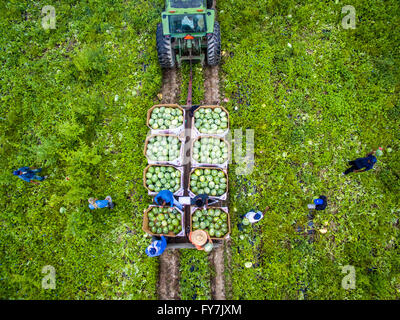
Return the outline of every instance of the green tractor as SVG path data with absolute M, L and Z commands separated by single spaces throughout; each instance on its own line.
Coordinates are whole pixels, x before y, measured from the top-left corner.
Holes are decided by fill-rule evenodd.
M 221 57 L 221 49 L 220 26 L 215 20 L 215 12 L 212 8 L 213 0 L 166 0 L 165 10 L 161 14 L 162 23 L 158 23 L 156 35 L 157 47 L 159 62 L 162 68 L 173 68 L 176 66 L 180 67 L 183 60 L 204 63 L 206 61 L 209 66 L 215 66 L 219 64 Z

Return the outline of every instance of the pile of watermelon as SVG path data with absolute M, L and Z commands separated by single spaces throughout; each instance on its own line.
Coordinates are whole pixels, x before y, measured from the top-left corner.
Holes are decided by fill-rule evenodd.
M 199 209 L 194 212 L 192 216 L 192 230 L 194 231 L 199 229 L 207 231 L 211 237 L 222 238 L 227 234 L 228 230 L 228 215 L 222 210 L 218 208 L 209 208 L 207 209 Z
M 152 233 L 157 234 L 167 234 L 171 232 L 175 235 L 179 233 L 182 229 L 181 220 L 182 218 L 181 213 L 178 212 L 177 209 L 169 207 L 168 208 L 164 207 L 153 207 L 148 213 L 148 228 Z
M 158 192 L 162 190 L 169 190 L 173 193 L 180 189 L 181 185 L 181 172 L 173 166 L 154 166 L 149 167 L 145 175 L 145 182 L 148 189 L 153 192 Z
M 207 194 L 212 198 L 225 199 L 228 189 L 228 179 L 225 167 L 229 157 L 229 146 L 224 137 L 229 128 L 228 112 L 220 107 L 200 107 L 194 114 L 195 135 L 199 135 L 194 141 L 192 147 L 192 161 L 194 166 L 189 176 L 189 195 Z M 182 183 L 183 168 L 179 167 L 182 154 L 182 141 L 175 130 L 166 134 L 161 132 L 152 135 L 147 139 L 145 154 L 150 165 L 144 171 L 144 184 L 151 195 L 162 190 L 168 190 L 176 194 L 183 194 Z M 183 234 L 183 213 L 174 207 L 151 206 L 145 213 L 143 221 L 143 228 L 148 234 L 175 236 Z M 221 239 L 226 237 L 230 232 L 229 223 L 229 215 L 226 208 L 212 207 L 206 207 L 202 209 L 195 209 L 190 218 L 192 232 L 199 229 L 207 231 L 211 237 Z M 174 107 L 164 106 L 156 106 L 149 112 L 148 125 L 152 130 L 164 130 L 175 129 L 179 130 L 185 123 L 183 110 L 178 106 Z
M 155 130 L 160 130 L 173 129 L 178 128 L 183 125 L 183 111 L 177 108 L 163 106 L 154 108 L 149 119 L 148 123 L 151 128 Z
M 227 192 L 227 179 L 226 175 L 223 170 L 219 169 L 215 169 L 210 167 L 211 168 L 198 168 L 194 170 L 190 176 L 190 188 L 193 193 L 197 195 L 200 194 L 207 194 L 211 196 L 221 196 Z
M 193 158 L 196 162 L 204 164 L 222 164 L 228 160 L 228 146 L 226 142 L 222 139 L 214 137 L 203 137 L 196 140 L 193 144 Z
M 146 150 L 146 155 L 150 161 L 173 161 L 179 158 L 180 156 L 181 142 L 177 136 L 173 136 L 154 136 L 149 139 Z
M 208 108 L 200 107 L 195 113 L 195 126 L 198 131 L 203 134 L 221 134 L 225 132 L 228 128 L 228 117 L 227 113 L 218 107 L 213 109 L 214 108 Z

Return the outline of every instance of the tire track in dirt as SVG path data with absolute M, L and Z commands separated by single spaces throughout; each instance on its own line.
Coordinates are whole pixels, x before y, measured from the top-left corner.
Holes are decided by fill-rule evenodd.
M 217 66 L 212 67 L 205 65 L 204 72 L 204 85 L 205 91 L 204 104 L 215 105 L 220 104 L 219 76 L 219 67 Z M 215 11 L 215 18 L 217 21 L 217 10 L 216 6 L 217 4 L 217 0 L 214 0 L 212 7 Z
M 159 258 L 159 266 L 158 295 L 158 300 L 180 300 L 180 280 L 179 261 L 180 255 L 178 249 L 167 249 Z M 162 99 L 161 103 L 166 104 L 173 104 L 178 103 L 180 90 L 180 81 L 177 70 L 175 69 L 163 69 L 162 84 Z
M 179 266 L 179 259 L 180 255 L 177 249 L 170 249 L 165 251 L 160 257 L 159 277 L 158 290 L 158 296 L 159 300 L 180 300 L 180 287 L 179 283 L 180 279 Z
M 225 245 L 223 242 L 218 248 L 214 248 L 213 250 L 209 255 L 209 260 L 214 276 L 211 280 L 211 295 L 213 300 L 226 300 L 225 287 L 225 283 L 224 270 L 225 272 L 224 255 L 225 251 L 224 249 Z
M 227 270 L 231 270 L 232 262 L 231 242 L 231 240 L 230 238 L 225 241 L 225 246 L 224 244 L 225 250 L 226 263 L 225 265 Z M 229 273 L 228 279 L 225 276 L 225 299 L 229 299 L 228 300 L 232 299 L 232 284 L 230 275 Z M 224 275 L 228 274 L 226 271 Z
M 211 294 L 213 300 L 226 300 L 225 279 L 224 273 L 225 271 L 225 252 L 228 251 L 229 253 L 229 247 L 228 242 L 224 241 L 219 247 L 214 249 L 209 255 L 209 259 L 210 265 L 213 270 L 213 276 L 211 280 Z M 220 105 L 219 75 L 219 67 L 217 66 L 214 67 L 206 66 L 204 70 L 204 87 L 205 89 L 204 104 L 209 105 Z M 216 0 L 215 0 L 212 8 L 216 10 Z
M 178 72 L 176 68 L 172 68 L 174 69 L 163 69 L 162 82 L 162 89 L 161 91 L 162 95 L 162 99 L 161 103 L 166 104 L 173 104 L 178 103 L 179 99 L 180 89 L 180 79 L 178 75 Z
M 210 105 L 216 105 L 220 103 L 219 82 L 219 67 L 217 66 L 214 67 L 206 66 L 204 70 L 204 77 L 205 99 L 204 103 Z

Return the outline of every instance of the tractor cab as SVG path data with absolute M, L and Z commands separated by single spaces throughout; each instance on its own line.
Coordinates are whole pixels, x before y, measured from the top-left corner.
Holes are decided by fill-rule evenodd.
M 220 48 L 221 44 L 219 24 L 215 20 L 215 12 L 212 8 L 212 1 L 200 0 L 167 0 L 165 8 L 161 15 L 161 22 L 157 27 L 157 31 L 156 35 L 158 56 L 161 67 L 166 68 L 172 68 L 176 65 L 180 66 L 183 60 L 203 63 L 206 59 L 208 65 L 213 66 L 218 64 L 220 60 Z
M 205 14 L 185 14 L 181 15 L 174 15 L 169 17 L 169 27 L 170 33 L 177 37 L 181 36 L 183 34 L 190 34 L 194 33 L 199 34 L 203 34 L 207 31 L 206 24 L 206 19 Z

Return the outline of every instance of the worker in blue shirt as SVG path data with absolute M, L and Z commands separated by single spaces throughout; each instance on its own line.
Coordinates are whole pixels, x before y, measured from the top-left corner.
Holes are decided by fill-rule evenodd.
M 323 195 L 322 195 L 318 198 L 313 200 L 314 203 L 312 204 L 308 204 L 308 207 L 311 211 L 312 209 L 319 210 L 324 210 L 327 206 L 327 197 Z
M 183 205 L 177 201 L 174 197 L 172 192 L 168 190 L 161 190 L 156 196 L 154 199 L 155 203 L 161 206 L 165 206 L 167 205 L 171 207 L 175 206 L 174 205 L 181 210 L 183 209 Z
M 37 169 L 33 167 L 34 168 L 27 167 L 22 167 L 17 170 L 13 171 L 13 175 L 17 176 L 23 180 L 27 182 L 31 182 L 35 184 L 40 184 L 37 182 L 32 180 L 44 181 L 43 180 L 47 178 L 47 176 L 41 177 L 43 176 L 39 176 L 36 174 L 42 171 L 42 167 Z
M 357 158 L 357 159 L 353 161 L 349 161 L 348 163 L 351 167 L 346 170 L 343 174 L 343 175 L 347 175 L 348 173 L 355 172 L 364 172 L 369 170 L 373 168 L 374 164 L 377 162 L 377 158 L 375 157 L 376 151 L 371 151 L 367 156 L 363 158 Z
M 164 236 L 164 235 L 161 234 L 160 240 L 156 240 L 158 239 L 155 237 L 153 237 L 153 242 L 146 248 L 145 252 L 149 257 L 153 257 L 158 256 L 162 254 L 166 248 L 167 244 L 167 242 Z
M 92 210 L 102 208 L 109 207 L 107 208 L 111 209 L 115 206 L 114 205 L 110 196 L 108 196 L 104 199 L 106 200 L 100 200 L 93 198 L 89 198 L 88 200 L 89 204 L 89 208 Z

